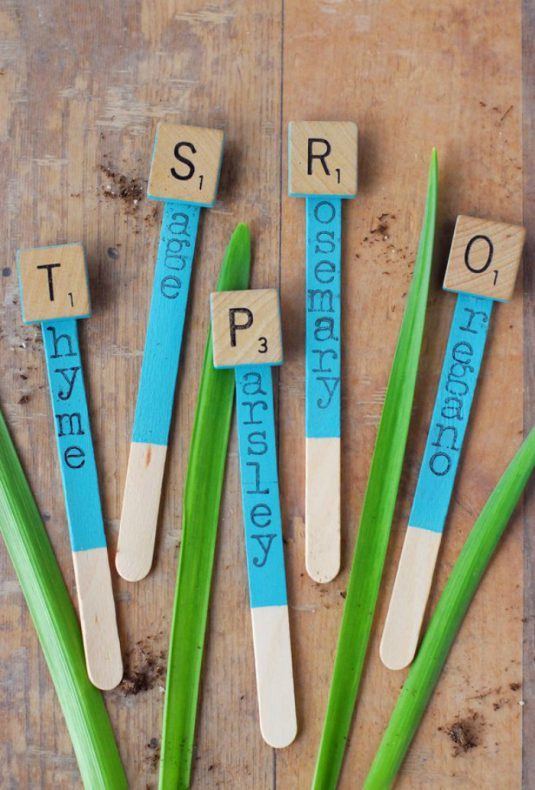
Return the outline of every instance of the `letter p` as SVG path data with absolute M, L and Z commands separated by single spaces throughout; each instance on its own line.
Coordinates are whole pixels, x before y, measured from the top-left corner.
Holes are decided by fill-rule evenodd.
M 236 335 L 237 331 L 250 328 L 253 324 L 253 320 L 254 320 L 252 311 L 247 308 L 229 308 L 229 322 L 231 346 L 236 348 Z M 239 313 L 246 317 L 244 323 L 237 323 L 236 318 Z

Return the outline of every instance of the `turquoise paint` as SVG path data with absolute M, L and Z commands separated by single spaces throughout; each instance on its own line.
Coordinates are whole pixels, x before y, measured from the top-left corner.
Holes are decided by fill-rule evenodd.
M 306 437 L 313 438 L 340 437 L 341 367 L 341 229 L 342 198 L 328 196 L 312 197 L 306 198 Z
M 409 521 L 409 526 L 441 533 L 444 528 L 462 448 L 485 346 L 493 301 L 487 298 L 460 293 L 455 307 L 432 418 Z
M 74 552 L 107 547 L 104 529 L 99 489 L 83 375 L 82 361 L 80 356 L 76 318 L 42 322 L 42 329 L 60 465 L 72 548 Z
M 267 365 L 237 366 L 235 374 L 242 497 L 251 608 L 286 605 L 287 599 L 279 492 L 271 368 Z
M 167 446 L 188 300 L 189 287 L 200 213 L 200 207 L 175 201 L 166 201 L 164 207 L 147 332 L 133 430 L 132 441 Z

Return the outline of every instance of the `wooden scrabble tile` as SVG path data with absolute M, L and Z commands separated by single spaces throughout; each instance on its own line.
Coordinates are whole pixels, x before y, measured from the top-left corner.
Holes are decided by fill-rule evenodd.
M 512 298 L 515 281 L 521 258 L 525 235 L 525 229 L 520 226 L 460 215 L 457 219 L 444 282 L 444 288 L 451 291 L 471 293 L 503 301 Z
M 348 197 L 355 197 L 357 190 L 357 125 L 351 122 L 322 122 L 290 122 L 289 127 L 289 195 L 294 196 L 319 195 L 336 195 Z
M 72 244 L 34 248 L 19 251 L 17 259 L 22 306 L 23 320 L 28 323 L 64 318 L 79 318 L 89 316 L 91 311 L 85 257 L 82 244 Z
M 148 198 L 163 200 L 175 200 L 207 206 L 211 205 L 215 202 L 223 151 L 223 130 L 164 123 L 158 123 L 148 187 Z
M 214 363 L 215 367 L 234 367 L 240 365 L 263 364 L 276 365 L 282 363 L 282 340 L 280 312 L 278 294 L 275 289 L 260 289 L 256 290 L 217 292 L 211 294 L 211 305 Z

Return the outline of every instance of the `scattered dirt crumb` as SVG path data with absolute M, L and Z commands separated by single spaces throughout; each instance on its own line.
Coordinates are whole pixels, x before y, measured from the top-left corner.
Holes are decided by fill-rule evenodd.
M 150 637 L 145 640 L 138 641 L 128 655 L 124 676 L 117 690 L 124 696 L 136 695 L 141 692 L 150 690 L 162 682 L 165 674 L 165 654 L 162 650 L 156 654 L 149 643 L 151 639 Z
M 119 252 L 117 248 L 115 247 L 109 247 L 107 250 L 107 254 L 109 258 L 113 260 L 117 260 L 119 257 Z
M 30 401 L 30 396 L 29 394 L 25 394 L 20 397 L 18 401 L 18 404 L 24 405 Z
M 482 700 L 493 694 L 499 694 L 503 687 L 499 686 L 491 689 L 485 689 L 479 692 L 473 696 L 468 698 L 471 699 L 478 700 Z
M 157 223 L 159 214 L 159 205 L 154 205 L 148 213 L 144 216 L 144 220 L 145 224 L 149 227 L 153 227 Z
M 520 689 L 522 685 L 520 682 L 513 682 L 509 684 L 509 688 L 513 691 L 516 691 Z
M 119 199 L 124 203 L 126 212 L 131 214 L 136 212 L 140 203 L 143 199 L 145 195 L 144 183 L 141 179 L 133 177 L 129 177 L 115 170 L 107 165 L 101 165 L 100 169 L 109 181 L 102 186 L 102 192 L 105 197 L 112 199 Z
M 151 770 L 157 770 L 160 759 L 160 744 L 158 738 L 154 737 L 147 743 L 147 748 L 149 752 L 145 760 Z
M 388 212 L 384 212 L 377 217 L 377 223 L 374 227 L 370 228 L 370 234 L 375 235 L 381 236 L 383 240 L 387 240 L 390 238 L 388 233 L 389 229 L 389 221 L 395 219 L 396 215 Z M 364 237 L 364 241 L 366 241 L 368 237 Z
M 347 592 L 345 591 L 340 591 L 340 596 L 344 599 L 346 599 L 347 595 Z
M 470 716 L 458 719 L 445 727 L 439 727 L 439 730 L 445 732 L 450 739 L 453 745 L 453 756 L 456 757 L 469 751 L 477 747 L 480 742 L 480 729 L 484 724 L 484 720 L 477 712 L 473 712 Z

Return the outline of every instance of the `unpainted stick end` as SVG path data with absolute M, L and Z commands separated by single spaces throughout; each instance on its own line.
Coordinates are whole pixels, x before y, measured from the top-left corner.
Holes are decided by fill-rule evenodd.
M 140 581 L 147 576 L 152 567 L 163 477 L 167 451 L 166 446 L 140 442 L 132 442 L 129 457 L 115 562 L 117 571 L 121 577 L 130 582 Z
M 306 442 L 305 562 L 308 575 L 317 583 L 326 583 L 331 581 L 339 574 L 340 564 L 341 521 L 340 508 L 341 441 L 339 437 L 319 438 L 307 437 Z
M 88 676 L 94 686 L 102 690 L 109 690 L 118 686 L 123 674 L 123 667 L 107 548 L 101 547 L 74 552 L 73 557 L 80 618 Z

